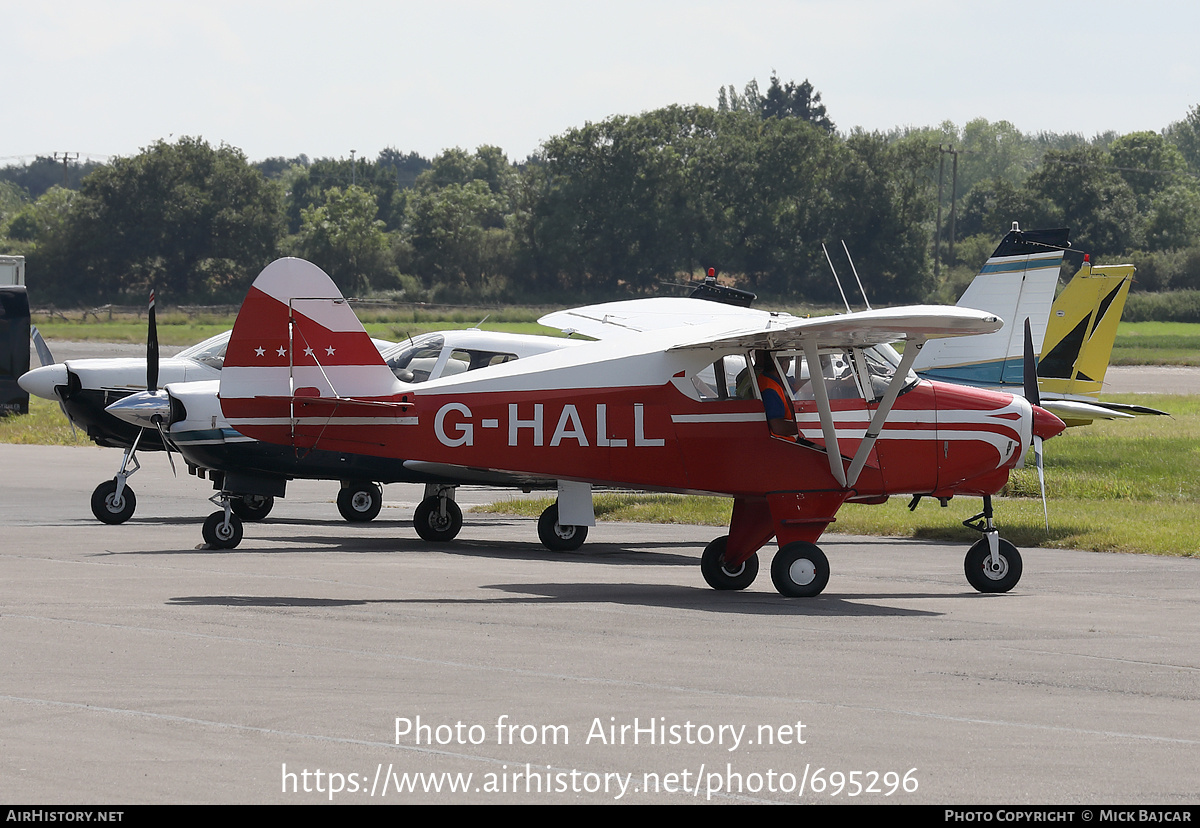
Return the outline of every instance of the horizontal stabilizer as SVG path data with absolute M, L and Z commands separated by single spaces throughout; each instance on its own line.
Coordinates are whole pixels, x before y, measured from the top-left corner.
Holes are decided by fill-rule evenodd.
M 1042 400 L 1041 407 L 1049 411 L 1069 425 L 1082 425 L 1096 420 L 1131 419 L 1134 415 L 1117 411 L 1095 404 L 1069 400 Z

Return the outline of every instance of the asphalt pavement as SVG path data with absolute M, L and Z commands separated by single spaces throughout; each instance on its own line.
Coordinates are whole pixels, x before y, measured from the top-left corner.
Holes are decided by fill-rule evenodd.
M 457 540 L 434 546 L 417 539 L 410 520 L 421 487 L 389 485 L 382 515 L 369 525 L 347 525 L 336 512 L 334 483 L 293 483 L 266 522 L 247 525 L 242 546 L 225 552 L 197 548 L 211 484 L 184 475 L 174 480 L 163 455 L 147 455 L 134 478 L 138 511 L 124 526 L 103 526 L 91 516 L 87 498 L 120 461 L 114 449 L 0 446 L 1 550 L 0 789 L 7 801 L 42 804 L 224 803 L 631 803 L 742 802 L 1194 805 L 1200 801 L 1200 560 L 1026 549 L 1023 581 L 1008 595 L 977 595 L 962 577 L 963 547 L 907 540 L 825 536 L 833 576 L 816 599 L 784 599 L 771 588 L 765 549 L 760 579 L 744 592 L 716 592 L 704 586 L 697 560 L 714 527 L 601 523 L 577 553 L 551 554 L 537 544 L 534 519 L 471 514 Z M 494 490 L 461 490 L 460 503 L 493 499 Z

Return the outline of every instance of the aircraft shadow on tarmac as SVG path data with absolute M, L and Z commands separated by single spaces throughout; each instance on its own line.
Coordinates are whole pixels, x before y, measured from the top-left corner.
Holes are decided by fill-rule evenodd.
M 289 522 L 309 530 L 306 534 L 255 538 L 249 529 L 243 542 L 235 549 L 213 549 L 203 545 L 154 550 L 105 551 L 105 555 L 166 555 L 203 553 L 207 555 L 232 555 L 247 554 L 296 555 L 337 552 L 352 554 L 402 554 L 428 552 L 510 560 L 591 562 L 604 564 L 621 563 L 697 567 L 700 548 L 695 541 L 639 541 L 633 544 L 592 542 L 573 552 L 551 552 L 536 541 L 490 541 L 460 537 L 445 543 L 431 543 L 415 537 L 412 521 L 373 522 L 369 525 L 377 530 L 382 527 L 395 526 L 396 535 L 381 535 L 377 531 L 367 535 L 356 535 L 353 525 L 331 519 L 329 534 L 316 534 L 311 531 L 320 525 L 300 520 Z M 532 537 L 537 533 L 530 521 L 494 522 L 488 524 L 489 528 L 509 526 L 524 530 Z M 194 519 L 177 521 L 194 527 Z M 671 550 L 686 550 L 688 554 L 672 554 Z M 271 521 L 275 526 L 285 521 Z
M 337 599 L 294 596 L 257 596 L 237 595 L 181 596 L 169 599 L 168 606 L 209 606 L 269 608 L 336 608 L 375 605 L 411 606 L 419 605 L 554 605 L 612 604 L 657 608 L 697 610 L 727 614 L 786 616 L 893 617 L 938 617 L 945 613 L 866 604 L 862 600 L 932 597 L 949 597 L 944 595 L 851 595 L 823 594 L 819 599 L 803 600 L 787 599 L 773 593 L 743 592 L 720 593 L 701 586 L 626 583 L 577 583 L 539 583 L 483 585 L 478 589 L 501 591 L 509 595 L 474 598 Z

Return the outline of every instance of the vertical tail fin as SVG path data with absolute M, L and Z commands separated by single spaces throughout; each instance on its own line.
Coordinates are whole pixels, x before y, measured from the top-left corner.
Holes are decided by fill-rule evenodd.
M 226 352 L 220 383 L 221 409 L 233 426 L 248 437 L 278 443 L 301 444 L 298 405 L 304 403 L 386 399 L 400 391 L 400 385 L 332 280 L 318 266 L 300 259 L 284 258 L 269 264 L 253 283 L 239 313 Z M 334 411 L 337 406 L 325 406 L 326 411 Z
M 1023 383 L 1023 320 L 1030 319 L 1035 350 L 1040 352 L 1062 261 L 1069 247 L 1068 229 L 1021 232 L 1014 223 L 1014 228 L 1004 238 L 958 302 L 957 306 L 987 311 L 1004 320 L 1004 326 L 994 334 L 932 341 L 925 345 L 913 368 L 932 379 L 986 387 L 1011 387 L 1017 394 Z
M 1053 303 L 1038 371 L 1041 389 L 1048 394 L 1098 396 L 1110 360 L 1119 321 L 1127 298 L 1135 268 L 1131 265 L 1092 266 L 1087 262 Z

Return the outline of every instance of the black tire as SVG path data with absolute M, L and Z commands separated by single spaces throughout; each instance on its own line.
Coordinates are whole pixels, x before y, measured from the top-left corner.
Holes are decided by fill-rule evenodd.
M 588 533 L 588 526 L 563 525 L 558 522 L 558 509 L 557 502 L 544 509 L 538 521 L 538 536 L 543 545 L 551 551 L 559 552 L 574 551 L 580 548 L 585 541 Z
M 246 522 L 256 522 L 265 519 L 273 508 L 274 500 L 273 496 L 244 495 L 231 501 L 231 507 L 233 512 Z
M 701 563 L 702 575 L 711 588 L 718 590 L 742 590 L 750 586 L 756 578 L 759 570 L 759 563 L 757 552 L 736 567 L 730 568 L 725 565 L 725 554 L 728 540 L 728 536 L 722 536 L 709 543 L 702 554 Z
M 379 513 L 382 507 L 382 489 L 378 485 L 371 483 L 343 487 L 338 493 L 337 502 L 338 510 L 345 520 L 352 522 L 368 522 L 374 519 Z
M 430 542 L 446 542 L 455 538 L 462 528 L 462 511 L 453 500 L 445 498 L 445 515 L 441 513 L 439 498 L 434 495 L 423 500 L 417 507 L 414 513 L 414 527 L 421 538 Z
M 241 519 L 235 514 L 230 515 L 228 525 L 225 521 L 225 512 L 221 510 L 213 513 L 206 519 L 203 525 L 202 534 L 206 543 L 210 548 L 221 549 L 233 549 L 239 545 L 243 537 L 243 528 Z
M 136 508 L 136 498 L 134 492 L 128 485 L 124 486 L 120 500 L 116 500 L 116 479 L 111 479 L 103 482 L 97 486 L 91 497 L 91 509 L 95 517 L 102 522 L 112 525 L 120 524 L 126 521 L 133 515 Z
M 1023 567 L 1020 553 L 1012 543 L 1003 539 L 999 540 L 1000 567 L 996 570 L 991 569 L 991 556 L 987 538 L 982 538 L 971 547 L 964 560 L 964 570 L 967 580 L 973 588 L 982 593 L 1001 593 L 1010 591 L 1020 580 Z
M 789 597 L 813 597 L 820 594 L 827 585 L 830 574 L 830 567 L 827 558 L 820 548 L 813 544 L 805 542 L 794 542 L 781 547 L 773 559 L 771 570 L 772 580 L 778 592 Z

